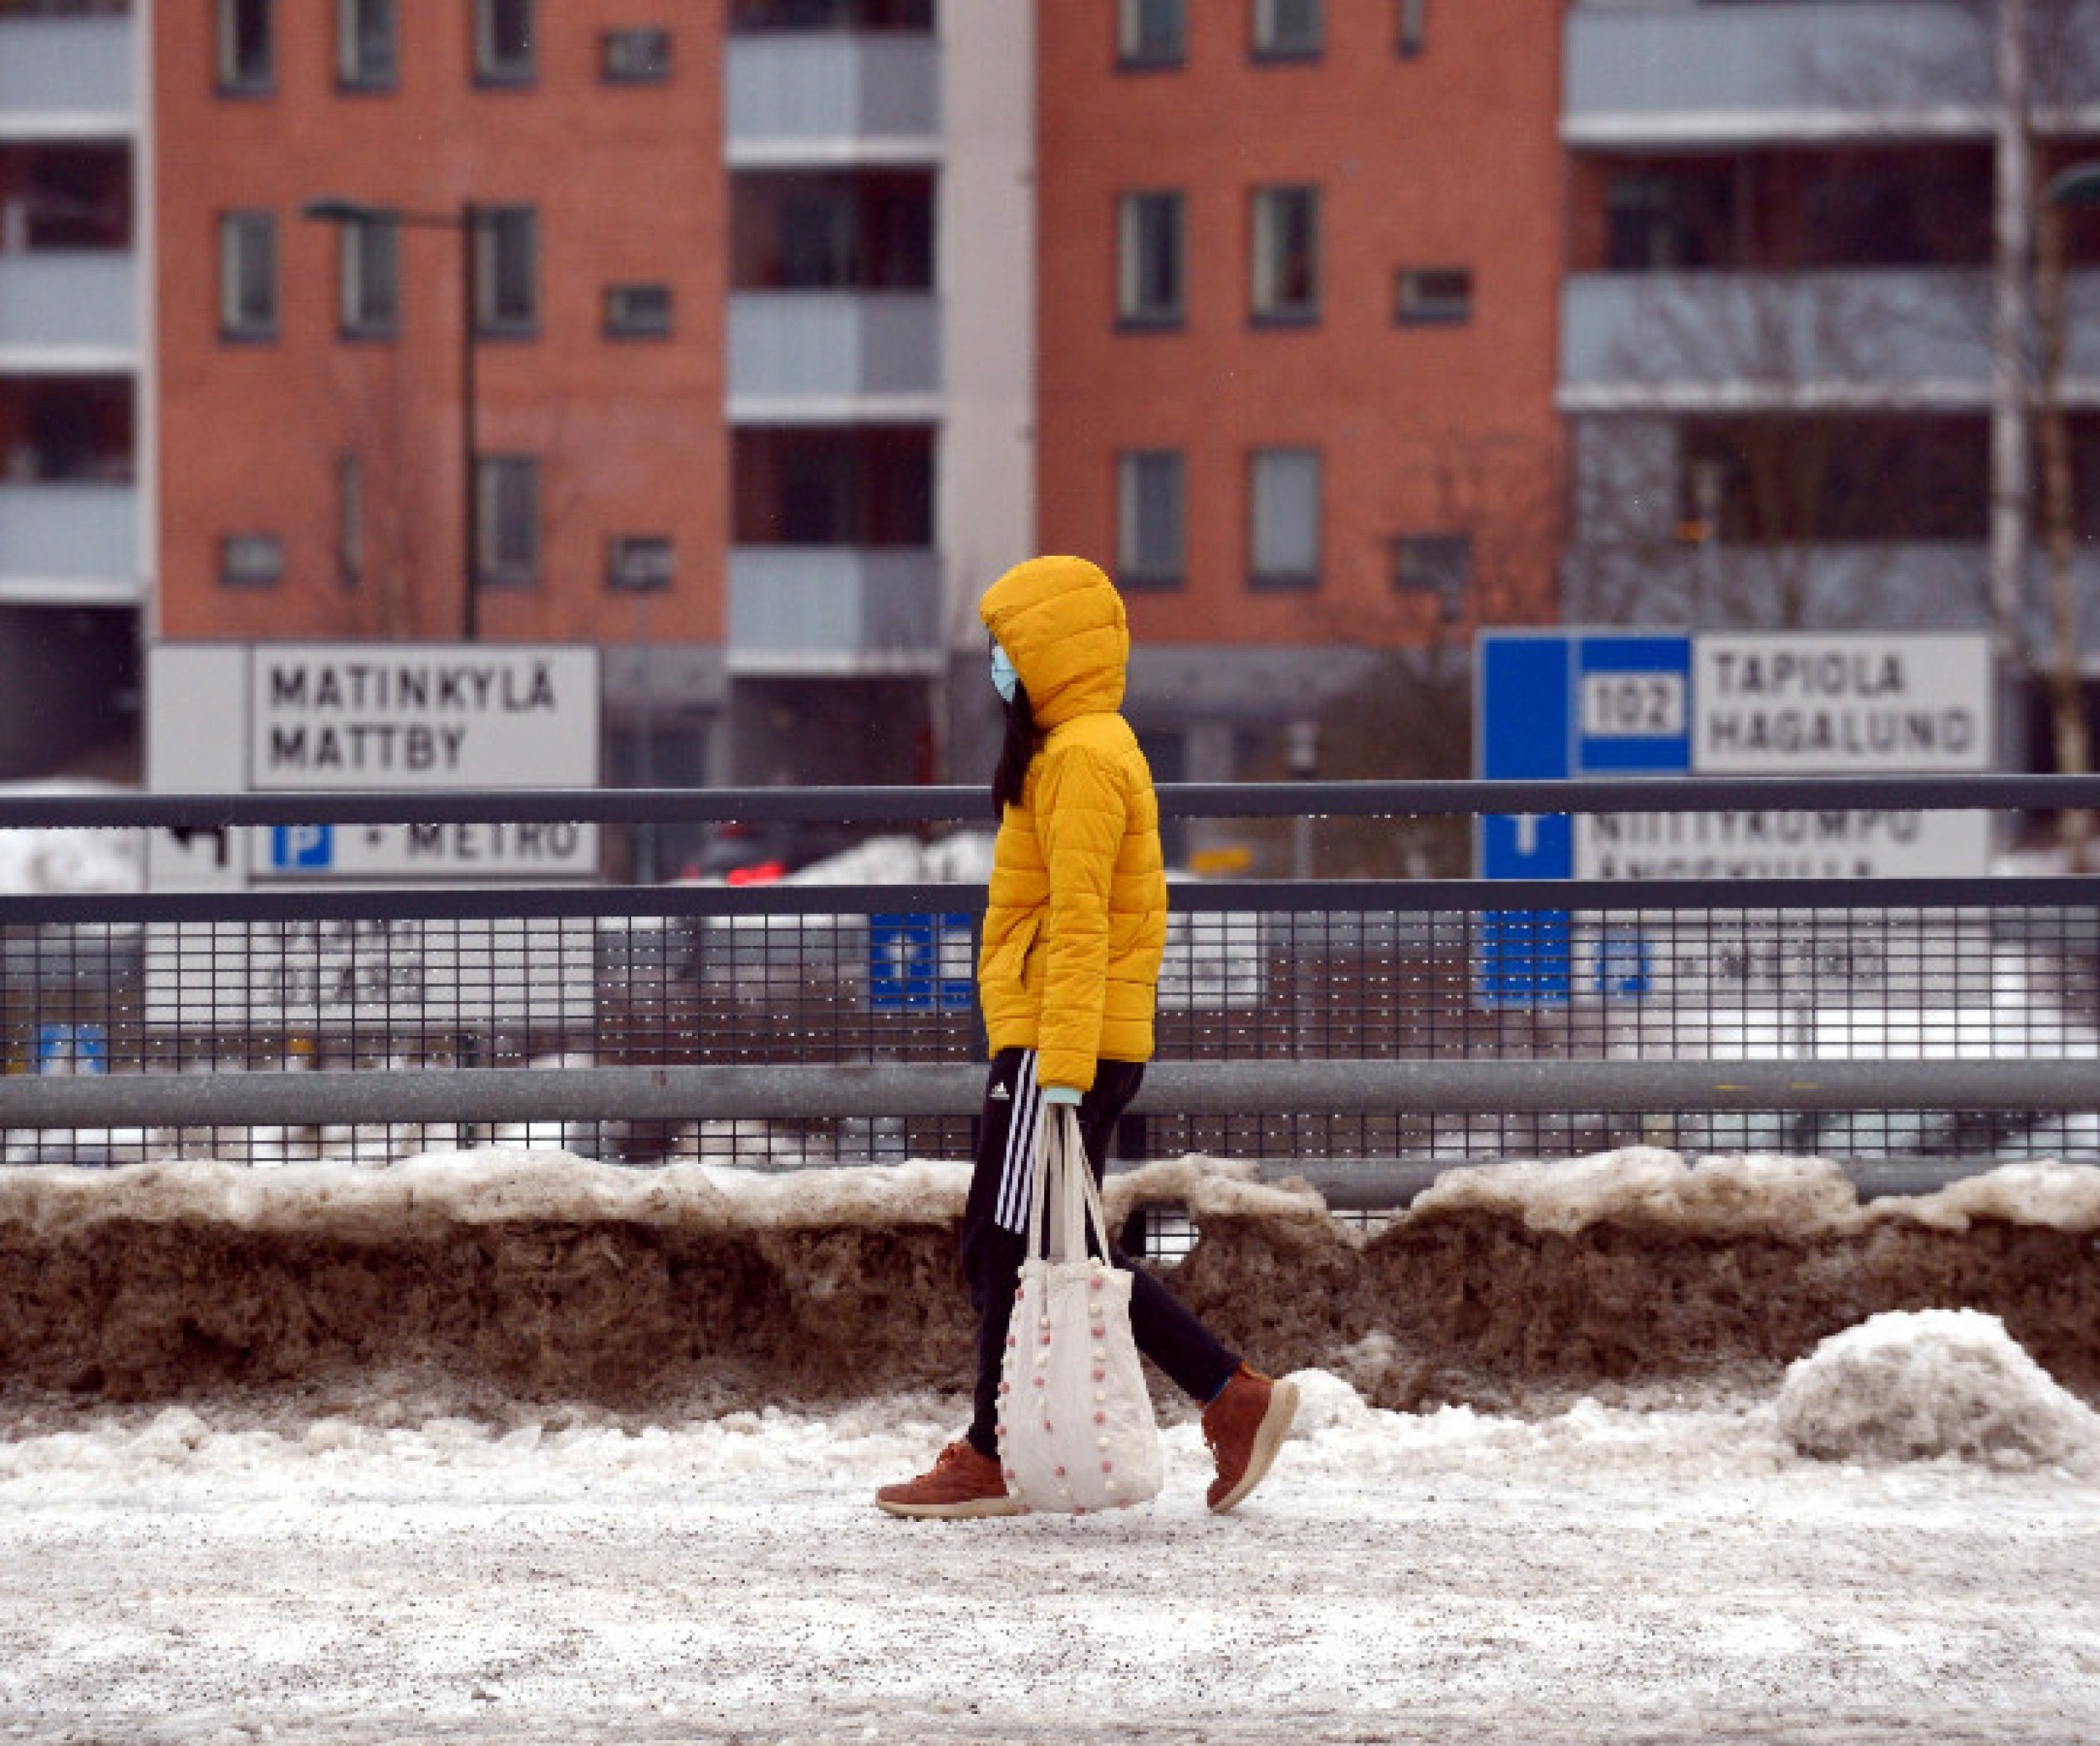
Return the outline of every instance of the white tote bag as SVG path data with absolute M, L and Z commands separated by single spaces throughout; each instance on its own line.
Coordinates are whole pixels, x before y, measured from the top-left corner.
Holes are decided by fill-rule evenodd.
M 1038 1137 L 1027 1236 L 1000 1386 L 999 1442 L 1007 1489 L 1027 1509 L 1077 1514 L 1134 1504 L 1156 1496 L 1163 1481 L 1161 1448 L 1150 1400 L 1129 1323 L 1130 1274 L 1088 1254 L 1085 1233 L 1090 1219 L 1105 1253 L 1109 1241 L 1098 1190 L 1086 1157 L 1075 1109 L 1048 1105 Z

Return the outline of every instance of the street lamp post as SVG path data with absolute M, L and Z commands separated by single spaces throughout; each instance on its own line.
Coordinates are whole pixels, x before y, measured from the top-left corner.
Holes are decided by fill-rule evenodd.
M 340 227 L 385 222 L 406 227 L 446 229 L 457 233 L 461 242 L 461 523 L 462 541 L 461 623 L 462 640 L 471 642 L 479 636 L 480 500 L 477 474 L 477 342 L 479 327 L 478 242 L 484 215 L 480 206 L 469 199 L 452 212 L 405 211 L 335 197 L 327 197 L 307 202 L 301 209 L 303 218 Z

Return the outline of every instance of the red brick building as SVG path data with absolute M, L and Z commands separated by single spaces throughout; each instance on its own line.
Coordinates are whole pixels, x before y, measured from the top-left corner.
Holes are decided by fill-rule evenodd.
M 161 634 L 175 637 L 455 636 L 463 623 L 461 370 L 469 202 L 477 282 L 475 411 L 481 467 L 478 632 L 487 638 L 618 641 L 631 634 L 629 604 L 604 585 L 615 553 L 670 563 L 654 630 L 670 641 L 719 641 L 728 450 L 720 417 L 728 252 L 718 34 L 684 31 L 670 52 L 648 0 L 564 0 L 504 38 L 510 8 L 386 7 L 362 42 L 336 7 L 165 5 L 154 9 L 155 200 L 158 217 Z M 315 222 L 302 211 L 323 198 L 372 208 L 366 222 Z
M 1069 0 L 1039 8 L 1039 526 L 1045 548 L 1102 554 L 1124 580 L 1139 646 L 1132 707 L 1190 777 L 1228 776 L 1246 732 L 1312 709 L 1370 647 L 1465 640 L 1475 622 L 1548 616 L 1552 608 L 1559 466 L 1553 381 L 1564 176 L 1556 131 L 1561 8 L 1534 0 L 1475 0 L 1465 7 L 1250 0 Z

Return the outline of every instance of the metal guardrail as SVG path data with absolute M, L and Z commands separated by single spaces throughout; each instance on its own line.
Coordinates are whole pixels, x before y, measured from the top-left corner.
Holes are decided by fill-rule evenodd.
M 1176 885 L 1156 1061 L 1123 1137 L 1126 1156 L 1215 1151 L 1336 1187 L 1356 1204 L 1390 1204 L 1449 1163 L 1629 1143 L 1820 1151 L 1858 1158 L 1863 1181 L 1921 1180 L 2009 1156 L 2100 1155 L 2100 879 L 1700 881 L 1206 881 Z M 90 1022 L 107 1047 L 94 1075 L 0 1080 L 0 1146 L 18 1159 L 206 1151 L 273 1161 L 298 1156 L 384 1156 L 446 1131 L 549 1138 L 635 1163 L 692 1155 L 765 1164 L 966 1153 L 982 1077 L 970 974 L 980 887 L 916 884 L 68 894 L 0 896 L 0 1028 Z M 964 789 L 0 797 L 0 826 L 223 828 L 323 822 L 985 821 L 982 790 Z M 1164 786 L 1162 812 L 1178 818 L 1751 809 L 2100 807 L 2100 779 L 1939 777 Z M 450 983 L 408 987 L 402 965 L 442 961 Z M 319 993 L 324 970 L 345 978 L 345 1002 Z
M 680 821 L 888 824 L 991 821 L 983 786 L 933 785 L 918 787 L 856 788 L 513 789 L 466 792 L 354 790 L 233 794 L 108 794 L 0 795 L 0 828 L 222 827 L 320 823 L 550 822 L 656 824 Z M 1246 819 L 1313 816 L 1400 817 L 1644 811 L 1887 809 L 2040 811 L 2100 807 L 2100 776 L 1957 774 L 1857 777 L 1649 777 L 1551 780 L 1289 781 L 1254 784 L 1160 784 L 1157 792 L 1163 818 Z

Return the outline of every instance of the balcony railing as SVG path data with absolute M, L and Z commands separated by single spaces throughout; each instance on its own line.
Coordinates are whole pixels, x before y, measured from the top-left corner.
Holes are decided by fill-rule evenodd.
M 935 39 L 924 35 L 849 33 L 742 37 L 729 42 L 726 69 L 726 147 L 731 165 L 925 161 L 939 154 L 940 131 L 939 51 Z
M 18 604 L 55 603 L 136 605 L 145 596 L 140 561 L 138 493 L 133 487 L 85 483 L 0 484 L 0 599 Z
M 1987 132 L 1993 59 L 1977 12 L 1938 0 L 1808 0 L 1780 6 L 1578 6 L 1567 16 L 1563 133 L 1576 146 L 1715 143 L 1873 133 L 1957 134 Z
M 928 549 L 807 547 L 740 547 L 731 551 L 727 664 L 731 673 L 751 676 L 806 673 L 865 674 L 931 672 L 940 666 L 939 554 Z
M 1974 409 L 1987 403 L 1990 387 L 1990 289 L 1982 272 L 1883 270 L 1781 273 L 1633 273 L 1575 275 L 1563 287 L 1560 399 L 1566 411 L 1775 406 L 1905 406 Z M 2074 274 L 2071 287 L 2067 398 L 2080 405 L 2100 401 L 2100 273 Z
M 0 137 L 89 137 L 126 134 L 139 119 L 135 70 L 135 19 L 125 17 L 60 17 L 0 18 Z
M 834 407 L 841 415 L 865 416 L 876 411 L 929 416 L 940 386 L 938 305 L 932 295 L 916 293 L 771 292 L 738 294 L 729 305 L 729 380 L 731 416 L 771 419 Z M 865 401 L 901 398 L 922 403 L 869 408 Z
M 0 355 L 27 353 L 30 368 L 64 362 L 89 368 L 125 368 L 135 361 L 139 345 L 137 258 L 125 253 L 0 253 Z M 47 351 L 66 355 L 47 361 L 34 355 Z

